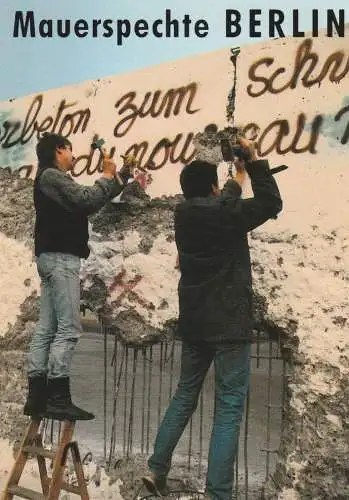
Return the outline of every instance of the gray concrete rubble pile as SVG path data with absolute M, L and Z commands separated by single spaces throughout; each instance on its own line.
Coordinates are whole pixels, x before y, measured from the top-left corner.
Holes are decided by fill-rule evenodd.
M 343 258 L 349 247 L 348 230 L 344 227 L 335 228 L 330 235 L 314 225 L 305 233 L 291 234 L 284 230 L 271 234 L 262 228 L 250 234 L 250 241 L 255 292 L 254 301 L 255 332 L 280 340 L 283 354 L 287 360 L 287 394 L 284 412 L 284 423 L 278 462 L 275 472 L 265 487 L 264 498 L 339 499 L 349 498 L 349 394 L 348 317 L 349 279 L 347 262 Z M 87 261 L 83 267 L 81 287 L 83 304 L 102 317 L 104 322 L 125 342 L 134 346 L 156 342 L 174 333 L 176 325 L 176 289 L 179 273 L 175 269 L 173 210 L 180 196 L 149 199 L 136 182 L 126 188 L 121 200 L 107 205 L 91 219 L 91 264 Z M 18 315 L 0 333 L 0 438 L 9 440 L 16 447 L 26 421 L 22 414 L 26 386 L 24 357 L 38 317 L 38 288 L 34 286 L 36 271 L 34 261 L 25 278 L 28 294 L 18 305 Z M 32 251 L 34 216 L 31 180 L 23 179 L 5 169 L 0 169 L 0 229 L 1 241 L 19 244 Z M 143 262 L 153 267 L 149 277 L 145 277 L 140 296 L 132 289 L 122 292 L 123 269 L 130 273 L 127 283 L 136 283 L 138 265 Z M 164 284 L 158 283 L 169 261 L 171 265 L 171 294 L 161 297 Z M 20 299 L 9 286 L 7 297 L 9 304 Z M 135 237 L 132 251 L 124 243 Z M 122 275 L 117 283 L 110 262 L 115 264 L 114 272 Z

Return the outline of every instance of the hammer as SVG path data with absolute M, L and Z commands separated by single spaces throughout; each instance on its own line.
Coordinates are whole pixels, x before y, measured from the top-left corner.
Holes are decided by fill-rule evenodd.
M 238 146 L 233 146 L 228 138 L 222 138 L 220 142 L 221 149 L 223 160 L 229 163 L 229 174 L 231 175 L 233 163 L 235 156 L 239 157 L 240 159 L 247 160 L 248 158 L 242 148 Z M 270 174 L 274 175 L 289 168 L 285 165 L 280 165 L 280 166 L 270 169 Z
M 98 149 L 101 153 L 104 158 L 105 153 L 102 149 L 102 147 L 105 143 L 103 137 L 92 142 L 91 147 L 94 150 Z

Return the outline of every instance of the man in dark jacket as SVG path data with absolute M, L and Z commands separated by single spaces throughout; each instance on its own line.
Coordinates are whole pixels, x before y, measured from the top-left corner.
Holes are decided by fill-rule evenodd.
M 103 175 L 90 188 L 77 183 L 67 174 L 73 167 L 72 145 L 66 138 L 55 134 L 45 134 L 37 144 L 38 170 L 34 183 L 34 203 L 36 212 L 35 229 L 35 253 L 38 271 L 41 281 L 40 315 L 38 324 L 31 340 L 27 361 L 29 393 L 24 409 L 24 414 L 33 416 L 41 415 L 60 420 L 85 420 L 94 418 L 93 414 L 78 407 L 72 403 L 70 392 L 70 366 L 74 349 L 81 334 L 80 313 L 80 259 L 88 257 L 90 251 L 88 245 L 88 216 L 100 209 L 103 205 L 121 192 L 131 174 L 126 166 L 117 173 L 115 163 L 105 155 L 103 162 Z
M 180 380 L 176 391 L 158 432 L 154 447 L 154 452 L 148 463 L 151 473 L 142 479 L 150 491 L 156 494 L 163 494 L 166 490 L 166 480 L 171 464 L 172 453 L 197 405 L 199 394 L 205 377 L 212 361 L 215 367 L 215 412 L 209 452 L 206 495 L 213 500 L 232 500 L 233 467 L 237 451 L 240 425 L 249 384 L 250 372 L 250 350 L 252 319 L 251 267 L 247 233 L 277 215 L 283 207 L 277 185 L 271 174 L 266 160 L 257 160 L 253 144 L 245 139 L 239 140 L 248 157 L 246 164 L 239 160 L 235 163 L 240 171 L 245 167 L 250 177 L 254 196 L 250 199 L 240 199 L 241 187 L 234 179 L 227 180 L 222 193 L 218 190 L 217 167 L 202 161 L 194 161 L 182 170 L 180 179 L 185 201 L 177 207 L 175 215 L 175 232 L 181 275 L 178 289 L 179 295 L 179 333 L 183 341 Z

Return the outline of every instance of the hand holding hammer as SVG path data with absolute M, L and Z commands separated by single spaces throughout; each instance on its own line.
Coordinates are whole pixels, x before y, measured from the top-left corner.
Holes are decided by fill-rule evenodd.
M 98 149 L 101 153 L 103 160 L 103 177 L 111 179 L 116 177 L 120 183 L 126 185 L 129 179 L 133 177 L 134 170 L 136 165 L 136 158 L 129 156 L 128 157 L 122 156 L 124 160 L 124 164 L 118 173 L 116 170 L 116 165 L 103 147 L 105 141 L 101 138 L 94 141 L 91 145 L 92 150 Z
M 102 157 L 103 163 L 102 162 L 103 170 L 103 177 L 106 178 L 112 179 L 115 177 L 116 169 L 116 165 L 103 147 L 104 143 L 105 143 L 104 139 L 100 138 L 91 143 L 91 148 L 94 150 L 98 149 L 100 152 Z

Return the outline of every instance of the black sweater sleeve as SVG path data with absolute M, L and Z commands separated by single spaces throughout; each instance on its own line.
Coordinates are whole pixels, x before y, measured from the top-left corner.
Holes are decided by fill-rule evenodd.
M 282 201 L 278 187 L 274 178 L 270 172 L 269 165 L 267 160 L 257 160 L 247 164 L 246 169 L 250 177 L 254 196 L 253 198 L 245 199 L 237 199 L 236 197 L 228 198 L 222 195 L 221 202 L 221 209 L 223 220 L 235 230 L 245 232 L 251 231 L 271 218 L 275 218 L 282 209 Z

